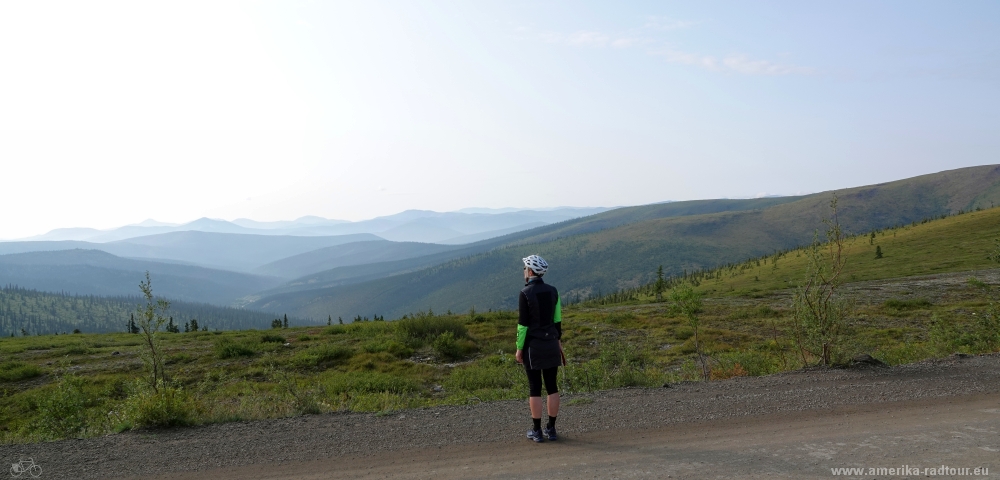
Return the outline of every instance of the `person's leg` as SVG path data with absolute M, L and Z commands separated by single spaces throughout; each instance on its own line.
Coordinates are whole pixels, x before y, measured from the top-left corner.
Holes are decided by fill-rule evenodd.
M 542 413 L 542 405 L 541 392 L 543 380 L 541 370 L 533 370 L 526 368 L 526 372 L 529 384 L 529 407 L 534 425 L 536 431 L 540 429 L 540 425 Z
M 547 426 L 550 429 L 554 428 L 560 405 L 560 396 L 558 391 L 557 380 L 558 367 L 553 367 L 542 371 L 542 375 L 548 395 L 547 398 L 547 407 L 549 420 Z

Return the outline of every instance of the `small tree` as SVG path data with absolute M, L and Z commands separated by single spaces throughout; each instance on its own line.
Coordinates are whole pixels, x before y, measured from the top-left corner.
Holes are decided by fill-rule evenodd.
M 696 353 L 702 370 L 703 380 L 707 381 L 710 380 L 710 371 L 707 359 L 702 351 L 699 332 L 700 322 L 698 315 L 702 310 L 703 304 L 701 294 L 694 290 L 693 286 L 688 281 L 676 286 L 670 291 L 671 311 L 676 314 L 682 314 L 687 318 L 689 325 L 693 330 Z
M 281 319 L 277 319 L 272 320 L 271 324 L 271 328 L 274 329 L 279 329 L 283 326 L 282 325 Z
M 190 322 L 185 322 L 184 327 L 184 331 L 185 333 L 189 333 L 190 331 Z
M 342 317 L 338 316 L 338 323 L 339 325 L 343 325 L 344 323 L 342 319 Z
M 825 220 L 827 241 L 825 245 L 820 243 L 816 233 L 812 245 L 807 249 L 808 262 L 805 282 L 796 291 L 793 298 L 793 314 L 796 324 L 796 340 L 803 363 L 808 364 L 807 352 L 819 358 L 822 365 L 832 364 L 832 355 L 843 326 L 850 312 L 850 308 L 846 301 L 835 297 L 846 265 L 849 246 L 839 223 L 837 205 L 838 199 L 835 193 L 830 203 L 831 217 Z
M 169 302 L 163 299 L 154 299 L 150 276 L 148 270 L 145 275 L 145 281 L 140 282 L 139 286 L 146 304 L 137 306 L 138 324 L 142 338 L 143 347 L 140 351 L 140 356 L 147 370 L 147 379 L 154 391 L 158 392 L 161 384 L 167 380 L 162 349 L 160 347 L 158 333 L 168 319 L 163 315 L 169 307 Z
M 658 301 L 662 301 L 662 294 L 665 289 L 666 285 L 663 272 L 663 267 L 664 266 L 660 265 L 657 270 L 656 275 L 656 280 L 654 284 L 655 299 Z
M 876 253 L 875 257 L 876 259 L 880 259 L 883 258 L 883 254 L 882 250 L 880 246 L 876 246 Z
M 328 318 L 327 324 L 328 326 L 332 325 L 332 315 L 329 315 Z
M 191 319 L 190 323 L 191 331 L 196 333 L 199 329 L 199 325 L 197 320 L 195 319 Z
M 286 329 L 290 326 L 289 325 L 287 314 L 284 314 L 283 324 L 283 328 L 287 328 Z

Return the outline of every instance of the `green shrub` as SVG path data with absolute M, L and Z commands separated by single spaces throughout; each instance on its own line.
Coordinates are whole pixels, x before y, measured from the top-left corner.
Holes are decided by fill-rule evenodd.
M 0 364 L 0 382 L 11 382 L 24 380 L 37 377 L 43 374 L 42 369 L 36 365 L 26 363 L 19 361 L 9 361 Z
M 968 284 L 973 287 L 985 290 L 989 289 L 989 285 L 986 283 L 980 280 L 975 277 L 970 277 L 966 280 Z
M 690 328 L 685 326 L 686 327 L 678 327 L 674 332 L 674 337 L 679 340 L 686 340 L 694 336 L 694 330 Z
M 69 346 L 61 351 L 61 355 L 82 355 L 91 353 L 91 350 L 87 346 L 78 344 Z
M 455 335 L 450 331 L 445 331 L 436 338 L 432 345 L 435 352 L 441 357 L 446 359 L 455 360 L 462 358 L 475 350 L 475 344 L 469 340 L 463 339 L 456 339 Z
M 384 393 L 405 394 L 419 391 L 419 384 L 414 380 L 378 372 L 350 372 L 333 376 L 324 382 L 325 391 L 331 394 L 358 393 Z
M 236 358 L 246 356 L 253 356 L 257 351 L 254 345 L 246 341 L 239 342 L 235 342 L 227 338 L 224 338 L 215 344 L 214 350 L 217 357 L 221 359 Z
M 171 364 L 188 363 L 194 361 L 194 357 L 187 353 L 179 353 L 172 355 L 168 356 L 165 360 L 165 364 Z
M 300 366 L 318 366 L 327 363 L 339 362 L 350 359 L 354 355 L 354 351 L 350 348 L 338 345 L 320 345 L 305 349 L 296 354 L 292 362 Z
M 279 335 L 271 334 L 265 334 L 261 336 L 260 341 L 262 343 L 282 343 L 282 344 L 286 342 L 285 338 Z
M 133 387 L 133 391 L 126 400 L 124 408 L 124 419 L 134 427 L 164 427 L 189 425 L 195 423 L 199 408 L 196 400 L 180 387 L 163 385 L 156 391 L 141 383 L 136 382 Z
M 747 375 L 754 376 L 760 376 L 780 372 L 780 360 L 767 352 L 752 350 L 746 350 L 744 351 L 731 351 L 715 355 L 714 358 L 723 370 L 734 370 L 738 364 Z
M 73 436 L 81 433 L 86 425 L 86 416 L 85 411 L 87 399 L 83 391 L 83 379 L 73 376 L 64 376 L 55 387 L 47 391 L 38 402 L 38 412 L 35 427 L 46 438 L 55 439 Z
M 918 298 L 916 299 L 910 299 L 906 300 L 898 299 L 890 299 L 885 301 L 883 305 L 886 308 L 899 311 L 906 310 L 925 309 L 931 307 L 932 303 L 928 300 L 923 298 Z
M 331 335 L 338 335 L 347 333 L 346 326 L 342 325 L 335 325 L 325 328 L 322 334 Z
M 742 308 L 732 311 L 729 315 L 729 319 L 741 319 L 764 318 L 773 318 L 780 317 L 781 313 L 780 311 L 774 309 L 767 305 L 760 305 L 750 308 Z
M 386 352 L 399 358 L 409 358 L 413 353 L 414 350 L 399 342 L 394 340 L 381 340 L 366 343 L 362 348 L 365 352 L 372 353 L 377 353 Z
M 523 367 L 519 366 L 510 356 L 501 356 L 494 355 L 469 365 L 453 369 L 443 384 L 447 391 L 464 391 L 473 392 L 484 389 L 514 389 L 520 386 L 526 387 L 527 383 Z
M 618 311 L 610 313 L 605 320 L 609 323 L 618 324 L 624 321 L 632 320 L 636 318 L 635 314 L 629 311 Z
M 461 320 L 455 318 L 437 317 L 419 317 L 400 320 L 394 323 L 405 338 L 421 342 L 432 341 L 439 338 L 443 334 L 447 332 L 451 334 L 453 339 L 462 339 L 468 336 L 467 330 L 464 324 Z

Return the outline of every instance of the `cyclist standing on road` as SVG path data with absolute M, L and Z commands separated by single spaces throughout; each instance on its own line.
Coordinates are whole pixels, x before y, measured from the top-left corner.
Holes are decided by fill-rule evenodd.
M 533 428 L 527 432 L 527 438 L 537 442 L 543 442 L 545 438 L 554 441 L 558 439 L 555 426 L 560 400 L 557 384 L 558 367 L 562 362 L 561 331 L 561 304 L 557 289 L 545 283 L 542 279 L 548 268 L 547 262 L 538 255 L 531 255 L 523 259 L 525 285 L 519 296 L 519 318 L 517 330 L 517 342 L 516 361 L 524 364 L 529 382 L 529 407 L 533 422 Z M 543 433 L 541 427 L 542 405 L 541 391 L 543 379 L 547 393 L 547 407 L 549 420 Z

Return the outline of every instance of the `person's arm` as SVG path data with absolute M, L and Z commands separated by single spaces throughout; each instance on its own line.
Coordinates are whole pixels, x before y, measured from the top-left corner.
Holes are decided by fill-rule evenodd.
M 517 332 L 516 347 L 518 351 L 523 349 L 528 328 L 527 326 L 528 322 L 529 311 L 527 299 L 524 293 L 522 291 L 519 296 L 519 320 L 517 328 Z
M 561 298 L 557 295 L 557 300 L 554 311 L 554 323 L 558 332 L 558 339 L 561 339 L 562 332 L 561 319 L 562 318 L 561 311 Z

